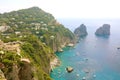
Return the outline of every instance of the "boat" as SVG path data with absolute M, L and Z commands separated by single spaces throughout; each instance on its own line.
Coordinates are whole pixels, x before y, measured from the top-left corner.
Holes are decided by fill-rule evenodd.
M 83 77 L 82 80 L 86 80 L 86 77 Z
M 94 79 L 96 76 L 97 75 L 93 75 Z

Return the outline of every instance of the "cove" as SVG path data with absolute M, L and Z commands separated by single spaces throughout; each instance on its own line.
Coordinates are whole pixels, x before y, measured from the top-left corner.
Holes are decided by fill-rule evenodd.
M 60 66 L 55 68 L 50 74 L 51 78 L 53 78 L 53 80 L 83 80 L 83 76 L 84 78 L 85 76 L 86 80 L 120 80 L 120 50 L 119 50 L 116 48 L 120 46 L 120 38 L 118 34 L 120 33 L 118 25 L 114 26 L 113 28 L 112 26 L 111 34 L 110 36 L 98 37 L 93 34 L 94 31 L 95 33 L 95 29 L 92 28 L 94 27 L 88 27 L 89 31 L 88 30 L 89 34 L 86 37 L 81 39 L 78 44 L 77 43 L 75 47 L 68 47 L 64 48 L 64 52 L 58 53 L 56 53 L 56 54 L 61 61 L 61 65 Z M 74 71 L 70 73 L 67 72 L 66 69 L 67 66 L 70 66 L 74 68 Z
M 109 41 L 108 38 L 103 37 L 105 38 L 103 38 L 98 38 L 94 40 L 86 38 L 82 39 L 74 48 L 70 47 L 68 47 L 64 48 L 64 52 L 58 53 L 56 53 L 56 54 L 61 61 L 61 65 L 53 70 L 54 71 L 50 74 L 53 79 L 56 80 L 82 80 L 83 77 L 86 77 L 87 80 L 119 80 L 120 78 L 120 71 L 119 67 L 120 67 L 119 61 L 116 60 L 119 59 L 120 61 L 120 54 L 117 52 L 120 52 L 116 50 L 115 54 L 114 51 L 109 45 Z M 67 73 L 65 69 L 68 66 L 72 66 L 74 69 L 74 71 L 70 73 Z

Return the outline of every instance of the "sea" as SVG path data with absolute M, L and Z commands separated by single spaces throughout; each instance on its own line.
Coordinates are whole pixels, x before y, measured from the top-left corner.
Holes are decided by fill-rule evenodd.
M 54 69 L 50 74 L 51 78 L 54 80 L 120 80 L 120 49 L 118 49 L 120 46 L 120 19 L 59 19 L 57 20 L 67 28 L 69 28 L 73 33 L 75 29 L 75 28 L 79 27 L 81 24 L 85 24 L 87 28 L 88 35 L 87 36 L 80 39 L 79 43 L 78 43 L 73 47 L 66 47 L 62 49 L 65 51 L 61 52 L 55 52 L 59 60 L 60 58 L 61 64 L 61 65 L 55 68 Z M 110 32 L 111 32 L 110 36 L 103 36 L 101 37 L 94 34 L 97 28 L 101 27 L 104 24 L 109 24 L 111 25 Z M 73 71 L 70 73 L 67 72 L 66 69 L 69 66 L 73 68 Z

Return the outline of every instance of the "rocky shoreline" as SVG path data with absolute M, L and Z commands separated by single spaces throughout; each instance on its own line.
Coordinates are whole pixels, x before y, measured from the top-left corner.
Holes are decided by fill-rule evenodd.
M 54 68 L 60 65 L 61 62 L 60 61 L 58 58 L 54 58 L 50 63 L 50 71 L 53 71 Z
M 50 71 L 54 71 L 52 70 L 58 66 L 60 66 L 61 62 L 56 56 L 52 61 L 51 59 L 50 66 Z M 62 46 L 58 52 L 63 52 L 63 49 L 62 48 L 69 46 L 67 47 L 72 47 L 76 44 L 71 43 L 67 44 L 66 46 L 64 45 L 62 45 L 63 47 Z

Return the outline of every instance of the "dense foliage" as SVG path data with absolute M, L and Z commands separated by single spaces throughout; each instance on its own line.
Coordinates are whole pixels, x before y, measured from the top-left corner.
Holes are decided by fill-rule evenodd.
M 31 35 L 27 37 L 22 40 L 24 42 L 26 42 L 22 45 L 21 46 L 22 53 L 21 53 L 23 56 L 28 58 L 31 59 L 32 63 L 32 65 L 37 67 L 36 71 L 38 71 L 38 73 L 34 73 L 34 75 L 38 77 L 39 80 L 48 80 L 44 78 L 46 78 L 46 77 L 50 79 L 51 78 L 49 78 L 47 73 L 49 73 L 50 69 L 50 61 L 55 58 L 55 56 L 52 50 L 48 47 L 39 41 L 37 37 L 32 35 Z M 41 74 L 43 75 L 40 75 Z
M 52 15 L 48 13 L 46 13 L 42 10 L 37 7 L 32 7 L 32 8 L 20 10 L 18 11 L 14 11 L 9 13 L 5 13 L 0 15 L 0 25 L 5 26 L 10 26 L 10 27 L 6 32 L 5 30 L 4 34 L 9 35 L 17 34 L 17 37 L 22 37 L 27 35 L 28 34 L 32 34 L 30 33 L 37 35 L 42 42 L 47 43 L 45 44 L 51 47 L 52 47 L 51 42 L 52 42 L 50 36 L 54 36 L 55 37 L 54 40 L 54 44 L 55 42 L 54 46 L 57 47 L 59 47 L 62 42 L 63 44 L 62 40 L 62 38 L 65 42 L 66 41 L 68 40 L 64 40 L 64 39 L 68 38 L 66 39 L 72 40 L 67 42 L 73 42 L 74 38 L 75 38 L 71 31 L 68 30 L 70 29 L 67 29 L 62 25 L 56 21 Z M 12 40 L 16 40 L 18 39 L 14 38 Z M 11 38 L 10 40 L 11 41 Z
M 19 76 L 20 80 L 31 80 L 34 76 L 35 78 L 35 80 L 51 80 L 49 76 L 50 68 L 50 61 L 55 58 L 54 50 L 55 51 L 57 51 L 60 46 L 61 48 L 61 45 L 70 43 L 71 42 L 73 43 L 75 38 L 73 33 L 68 29 L 66 28 L 61 24 L 57 22 L 51 14 L 45 12 L 37 7 L 33 7 L 28 9 L 24 9 L 17 11 L 10 12 L 8 13 L 0 14 L 0 39 L 6 43 L 8 42 L 19 41 L 23 43 L 20 46 L 20 51 L 21 49 L 20 55 L 16 55 L 16 53 L 7 51 L 5 51 L 5 54 L 0 60 L 5 67 L 6 68 L 2 69 L 5 74 L 6 78 L 10 80 L 18 80 L 16 76 L 16 78 L 12 76 L 12 78 L 9 73 L 10 72 L 15 72 L 14 70 L 18 68 L 21 70 L 17 71 L 16 71 Z M 21 61 L 22 58 L 25 58 L 30 60 L 31 64 L 26 63 Z M 18 67 L 12 67 L 16 65 Z M 9 69 L 11 70 L 8 70 Z M 29 72 L 26 72 L 27 71 Z

